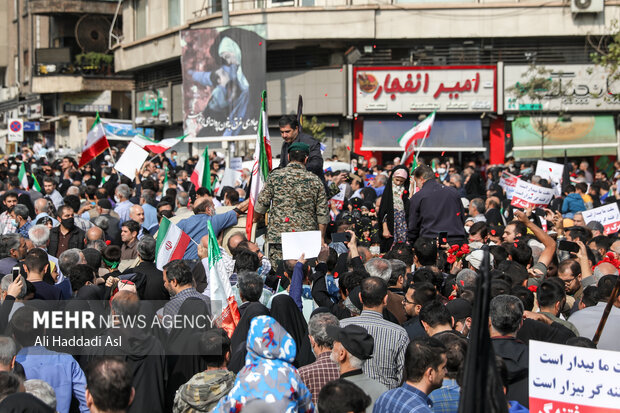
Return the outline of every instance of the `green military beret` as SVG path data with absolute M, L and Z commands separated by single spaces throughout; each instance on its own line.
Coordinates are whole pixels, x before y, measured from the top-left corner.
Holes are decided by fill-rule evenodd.
M 304 153 L 309 154 L 310 150 L 309 145 L 306 144 L 301 142 L 295 142 L 288 148 L 288 152 L 295 151 L 306 152 Z

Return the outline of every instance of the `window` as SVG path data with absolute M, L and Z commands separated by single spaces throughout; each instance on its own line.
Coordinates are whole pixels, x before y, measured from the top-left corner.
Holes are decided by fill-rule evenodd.
M 28 82 L 30 77 L 30 59 L 29 52 L 28 50 L 24 50 L 23 55 L 23 74 L 24 82 Z
M 178 26 L 182 23 L 181 18 L 182 13 L 181 0 L 168 0 L 168 27 L 174 27 Z
M 146 37 L 147 33 L 147 0 L 134 0 L 135 20 L 135 28 L 134 26 L 135 40 L 137 40 Z

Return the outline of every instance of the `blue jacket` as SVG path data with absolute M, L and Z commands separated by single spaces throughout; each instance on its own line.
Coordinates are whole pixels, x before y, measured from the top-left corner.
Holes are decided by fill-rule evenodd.
M 574 214 L 586 210 L 585 204 L 580 194 L 575 193 L 571 193 L 566 196 L 563 202 L 562 207 L 562 214 L 568 214 L 566 213 Z

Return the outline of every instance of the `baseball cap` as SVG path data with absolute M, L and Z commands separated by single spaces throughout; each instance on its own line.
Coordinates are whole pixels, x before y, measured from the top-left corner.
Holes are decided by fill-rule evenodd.
M 340 342 L 347 351 L 357 358 L 364 360 L 370 359 L 374 350 L 374 341 L 373 337 L 369 335 L 366 329 L 360 326 L 354 325 L 348 325 L 342 328 L 328 325 L 326 329 L 328 336 L 336 341 Z
M 467 255 L 464 259 L 469 263 L 476 269 L 479 270 L 482 262 L 483 256 L 484 254 L 482 249 L 472 251 L 468 256 Z M 493 267 L 494 262 L 493 255 L 489 253 L 490 257 L 490 266 Z

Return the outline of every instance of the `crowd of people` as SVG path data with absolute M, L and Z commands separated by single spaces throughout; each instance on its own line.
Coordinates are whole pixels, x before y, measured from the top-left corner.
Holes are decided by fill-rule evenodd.
M 620 298 L 611 296 L 620 269 L 620 240 L 596 221 L 584 222 L 583 211 L 616 201 L 620 163 L 610 177 L 598 170 L 593 174 L 586 162 L 565 164 L 570 182 L 564 182 L 547 208 L 521 210 L 511 206 L 499 179 L 505 170 L 537 186 L 550 187 L 556 184 L 534 174 L 535 163 L 509 161 L 494 166 L 474 161 L 458 166 L 448 158 L 428 159 L 411 171 L 398 160 L 355 159 L 349 171 L 324 171 L 320 144 L 299 130 L 294 117 L 283 117 L 279 123 L 284 143 L 280 168 L 271 172 L 254 205 L 255 237 L 247 239 L 245 215 L 249 207 L 250 175 L 246 170 L 235 186 L 217 187 L 226 163 L 217 153 L 211 154 L 212 191 L 196 186 L 189 180 L 197 159 L 179 160 L 176 151 L 153 156 L 130 179 L 112 169 L 117 150 L 79 169 L 74 158 L 48 159 L 24 146 L 23 153 L 0 160 L 0 300 L 0 412 L 313 412 L 457 412 L 463 386 L 463 373 L 480 277 L 489 277 L 491 288 L 488 327 L 508 412 L 528 412 L 528 341 L 534 340 L 620 352 Z M 52 303 L 76 310 L 80 301 L 99 302 L 101 313 L 135 315 L 143 302 L 160 302 L 162 315 L 210 313 L 209 223 L 218 240 L 222 260 L 240 316 L 232 332 L 217 323 L 191 333 L 165 331 L 149 334 L 129 328 L 96 332 L 100 337 L 128 339 L 119 355 L 75 353 L 42 343 L 32 317 L 37 303 Z M 158 263 L 157 233 L 164 218 L 193 238 L 182 259 Z M 281 233 L 321 230 L 322 244 L 318 257 L 283 260 Z M 598 344 L 591 341 L 608 301 L 614 304 Z M 191 345 L 198 357 L 171 352 L 179 344 L 183 350 Z M 486 248 L 490 253 L 490 271 L 481 271 Z

